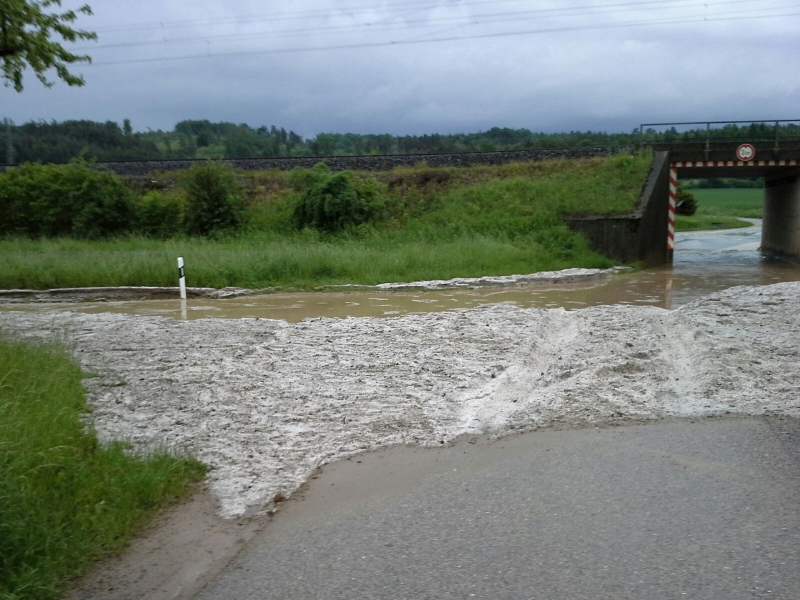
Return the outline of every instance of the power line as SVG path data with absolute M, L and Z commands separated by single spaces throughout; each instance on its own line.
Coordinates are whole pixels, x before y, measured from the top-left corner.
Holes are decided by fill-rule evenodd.
M 199 54 L 169 57 L 163 57 L 110 61 L 93 63 L 93 66 L 107 66 L 129 64 L 138 64 L 207 58 L 217 58 L 256 55 L 281 54 L 385 47 L 471 40 L 538 35 L 552 33 L 561 33 L 659 25 L 664 25 L 768 19 L 800 16 L 800 11 L 791 13 L 710 18 L 704 17 L 696 17 L 673 19 L 660 19 L 614 23 L 601 25 L 571 26 L 519 31 L 490 33 L 417 40 L 413 39 L 384 42 L 367 42 L 350 44 L 241 51 L 226 52 L 211 54 Z
M 435 26 L 440 23 L 454 23 L 454 27 L 448 27 L 447 31 L 458 26 L 466 26 L 479 23 L 496 23 L 511 20 L 535 20 L 552 16 L 557 18 L 581 16 L 608 12 L 612 14 L 619 11 L 608 9 L 631 8 L 637 7 L 640 12 L 644 10 L 667 10 L 671 8 L 749 4 L 768 2 L 773 0 L 735 0 L 700 3 L 696 0 L 679 0 L 675 2 L 666 3 L 662 0 L 649 0 L 601 5 L 589 5 L 508 12 L 486 13 L 476 15 L 435 17 L 427 19 L 408 20 L 381 28 L 377 28 L 372 25 L 352 25 L 317 27 L 276 31 L 195 36 L 170 39 L 116 43 L 96 46 L 76 48 L 76 50 L 104 49 L 128 47 L 142 47 L 168 44 L 202 42 L 232 39 L 264 39 L 302 34 L 345 33 L 360 30 L 367 30 L 371 32 L 384 31 L 400 28 L 407 28 L 411 25 Z M 764 9 L 771 10 L 788 8 L 785 6 Z M 579 11 L 574 14 L 562 14 L 567 11 Z
M 122 26 L 101 30 L 101 32 L 131 31 L 143 29 L 164 28 L 176 28 L 207 24 L 212 25 L 230 23 L 238 23 L 244 20 L 249 22 L 260 20 L 280 21 L 306 19 L 316 17 L 325 17 L 340 13 L 381 8 L 373 4 L 364 4 L 360 5 L 340 7 L 337 13 L 323 13 L 317 9 L 301 11 L 290 11 L 282 13 L 259 14 L 253 15 L 242 15 L 217 19 L 194 19 L 174 21 L 159 21 Z M 431 9 L 446 7 L 458 7 L 491 4 L 496 5 L 499 0 L 453 0 L 431 4 L 430 0 L 419 2 L 403 2 L 403 8 L 418 7 Z M 528 0 L 503 0 L 512 3 L 524 2 Z
M 522 14 L 550 14 L 587 11 L 596 12 L 611 8 L 629 8 L 651 5 L 656 5 L 664 9 L 674 6 L 689 4 L 702 5 L 699 1 L 652 0 L 646 1 L 639 1 L 597 5 L 593 4 L 520 11 L 507 11 L 495 14 L 505 15 Z M 323 31 L 330 29 L 346 29 L 367 28 L 403 16 L 398 12 L 379 21 L 340 26 L 323 26 L 297 30 L 290 30 L 286 33 L 310 32 Z M 266 20 L 273 21 L 281 20 L 270 15 L 258 15 L 246 17 L 233 17 L 208 21 L 194 21 L 198 24 L 216 25 L 229 23 L 234 24 L 239 24 L 246 20 L 248 24 L 253 22 Z M 457 2 L 454 6 L 460 7 L 487 4 L 495 5 L 498 3 L 482 0 L 477 2 Z M 436 8 L 442 8 L 441 4 L 435 5 L 423 4 L 421 9 L 414 9 L 410 11 L 405 11 L 401 14 L 417 12 L 422 12 Z M 150 29 L 158 29 L 163 32 L 168 24 L 162 23 L 152 23 L 145 28 Z M 474 18 L 470 15 L 462 16 L 455 17 L 451 16 L 434 18 L 429 20 L 451 20 L 455 18 Z M 335 14 L 317 13 L 313 16 L 329 18 Z M 752 2 L 761 2 L 770 0 L 752 0 Z M 717 2 L 716 4 L 725 4 L 725 2 Z M 734 0 L 733 4 L 739 1 Z
M 158 28 L 162 29 L 189 27 L 198 25 L 237 24 L 243 21 L 249 22 L 266 20 L 273 21 L 278 21 L 308 19 L 316 17 L 325 18 L 359 10 L 370 10 L 382 7 L 374 4 L 364 4 L 356 6 L 349 6 L 339 7 L 336 11 L 322 12 L 317 9 L 302 11 L 291 11 L 282 13 L 256 14 L 206 19 L 194 19 L 175 21 L 159 21 L 115 27 L 98 31 L 104 33 Z M 431 3 L 431 0 L 426 0 L 419 2 L 404 2 L 401 8 L 406 9 L 410 7 L 414 10 L 430 10 L 438 8 L 456 8 L 485 5 L 496 5 L 500 3 L 508 3 L 517 4 L 528 0 L 454 0 Z M 571 6 L 544 10 L 570 10 Z M 662 5 L 670 0 L 661 0 Z

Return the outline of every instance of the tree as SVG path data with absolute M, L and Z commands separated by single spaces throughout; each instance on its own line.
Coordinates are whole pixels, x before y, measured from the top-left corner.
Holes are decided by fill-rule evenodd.
M 336 143 L 336 138 L 334 134 L 319 133 L 311 143 L 312 152 L 319 156 L 333 156 L 334 154 Z
M 230 169 L 221 163 L 207 161 L 194 164 L 185 175 L 182 183 L 187 195 L 186 220 L 187 232 L 192 235 L 205 235 L 224 230 L 233 230 L 241 223 L 243 215 L 243 200 L 241 196 L 241 188 Z
M 695 196 L 690 192 L 686 190 L 680 185 L 678 184 L 676 196 L 677 203 L 676 210 L 677 214 L 690 216 L 694 215 L 697 209 L 697 204 Z
M 55 69 L 57 76 L 70 86 L 82 86 L 85 82 L 82 76 L 72 74 L 66 67 L 72 63 L 91 62 L 91 56 L 73 54 L 52 38 L 58 35 L 66 42 L 74 42 L 78 40 L 97 40 L 96 33 L 71 28 L 71 24 L 77 19 L 78 13 L 93 15 L 89 5 L 59 13 L 51 13 L 46 10 L 52 6 L 61 6 L 63 0 L 1 0 L 0 5 L 0 60 L 2 67 L 0 78 L 4 79 L 6 86 L 12 85 L 17 92 L 23 91 L 23 72 L 29 66 L 45 86 L 52 87 L 53 82 L 47 79 L 46 73 L 50 68 Z
M 336 233 L 371 221 L 378 220 L 383 208 L 380 198 L 380 187 L 375 179 L 362 180 L 351 172 L 346 171 L 331 175 L 325 164 L 320 163 L 311 170 L 293 171 L 292 178 L 298 183 L 305 182 L 312 183 L 297 202 L 293 210 L 293 221 L 298 230 L 308 227 L 329 233 Z
M 227 136 L 224 143 L 225 149 L 225 158 L 250 158 L 254 157 L 258 154 L 258 150 L 256 146 L 256 134 L 244 124 L 231 131 Z

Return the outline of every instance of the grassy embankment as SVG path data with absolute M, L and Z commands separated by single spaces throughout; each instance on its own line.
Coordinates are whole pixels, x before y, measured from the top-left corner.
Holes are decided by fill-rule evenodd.
M 123 445 L 100 446 L 94 433 L 81 422 L 80 415 L 87 412 L 81 370 L 61 345 L 49 343 L 21 343 L 0 336 L 0 598 L 10 600 L 55 598 L 71 578 L 81 574 L 97 559 L 122 548 L 153 512 L 190 491 L 192 483 L 202 478 L 205 468 L 195 461 L 179 459 L 161 453 L 140 459 L 127 454 Z
M 464 168 L 429 168 L 425 166 L 359 176 L 377 178 L 386 210 L 384 220 L 336 236 L 292 228 L 292 208 L 301 193 L 291 187 L 289 174 L 282 172 L 240 173 L 246 192 L 246 227 L 237 235 L 221 239 L 187 238 L 164 240 L 129 238 L 85 243 L 67 239 L 35 240 L 13 239 L 0 240 L 0 288 L 43 288 L 81 286 L 150 285 L 176 285 L 176 256 L 185 256 L 189 286 L 220 286 L 309 288 L 321 285 L 349 283 L 374 284 L 382 282 L 522 273 L 573 267 L 608 267 L 614 262 L 590 250 L 585 239 L 563 225 L 564 215 L 625 213 L 634 208 L 653 159 L 649 156 L 619 156 L 582 160 L 562 160 Z M 160 177 L 169 183 L 172 174 Z
M 683 231 L 738 228 L 750 226 L 745 222 L 740 220 L 736 217 L 753 218 L 762 218 L 763 208 L 763 190 L 752 188 L 732 188 L 728 189 L 689 189 L 697 201 L 697 212 L 692 217 L 677 215 L 676 225 L 677 231 Z

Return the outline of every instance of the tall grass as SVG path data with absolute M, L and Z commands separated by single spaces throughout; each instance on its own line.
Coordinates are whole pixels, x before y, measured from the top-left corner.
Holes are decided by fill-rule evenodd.
M 188 285 L 220 288 L 230 286 L 254 288 L 277 286 L 300 288 L 346 283 L 373 284 L 384 282 L 528 272 L 566 268 L 571 266 L 594 267 L 611 266 L 614 262 L 589 250 L 585 239 L 562 227 L 524 237 L 506 237 L 452 232 L 432 240 L 430 231 L 405 232 L 394 236 L 373 236 L 365 239 L 341 238 L 328 240 L 302 235 L 281 237 L 251 236 L 222 240 L 187 239 L 180 241 L 131 239 L 92 243 L 60 240 L 7 240 L 0 243 L 0 252 L 5 257 L 0 272 L 0 288 L 45 288 L 126 285 L 175 286 L 177 281 L 176 256 L 184 256 Z
M 176 238 L 164 241 L 136 238 L 83 242 L 65 239 L 36 240 L 0 239 L 0 288 L 34 288 L 133 285 L 173 286 L 176 280 L 175 258 L 183 255 L 187 265 L 187 281 L 194 286 L 288 287 L 301 288 L 344 283 L 371 284 L 384 282 L 507 274 L 574 267 L 608 267 L 614 262 L 590 250 L 584 237 L 567 229 L 562 219 L 568 215 L 626 213 L 635 207 L 652 161 L 651 156 L 619 156 L 582 160 L 560 160 L 482 167 L 435 169 L 422 166 L 379 174 L 359 174 L 379 179 L 386 208 L 384 220 L 334 235 L 294 230 L 290 215 L 300 192 L 291 188 L 291 177 L 283 172 L 251 174 L 245 183 L 248 199 L 244 231 L 235 236 L 220 238 Z
M 93 431 L 78 418 L 86 409 L 81 370 L 62 346 L 50 343 L 29 344 L 11 340 L 0 334 L 0 598 L 7 600 L 56 598 L 69 579 L 84 572 L 93 561 L 124 546 L 132 534 L 154 510 L 187 493 L 192 483 L 203 476 L 205 467 L 194 461 L 177 459 L 161 453 L 141 459 L 127 454 L 123 445 L 100 446 Z

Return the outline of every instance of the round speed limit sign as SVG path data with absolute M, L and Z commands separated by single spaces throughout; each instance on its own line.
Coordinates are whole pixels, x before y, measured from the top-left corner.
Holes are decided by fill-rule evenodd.
M 739 146 L 736 151 L 736 155 L 739 160 L 746 162 L 752 160 L 755 156 L 755 148 L 750 144 L 746 143 Z

